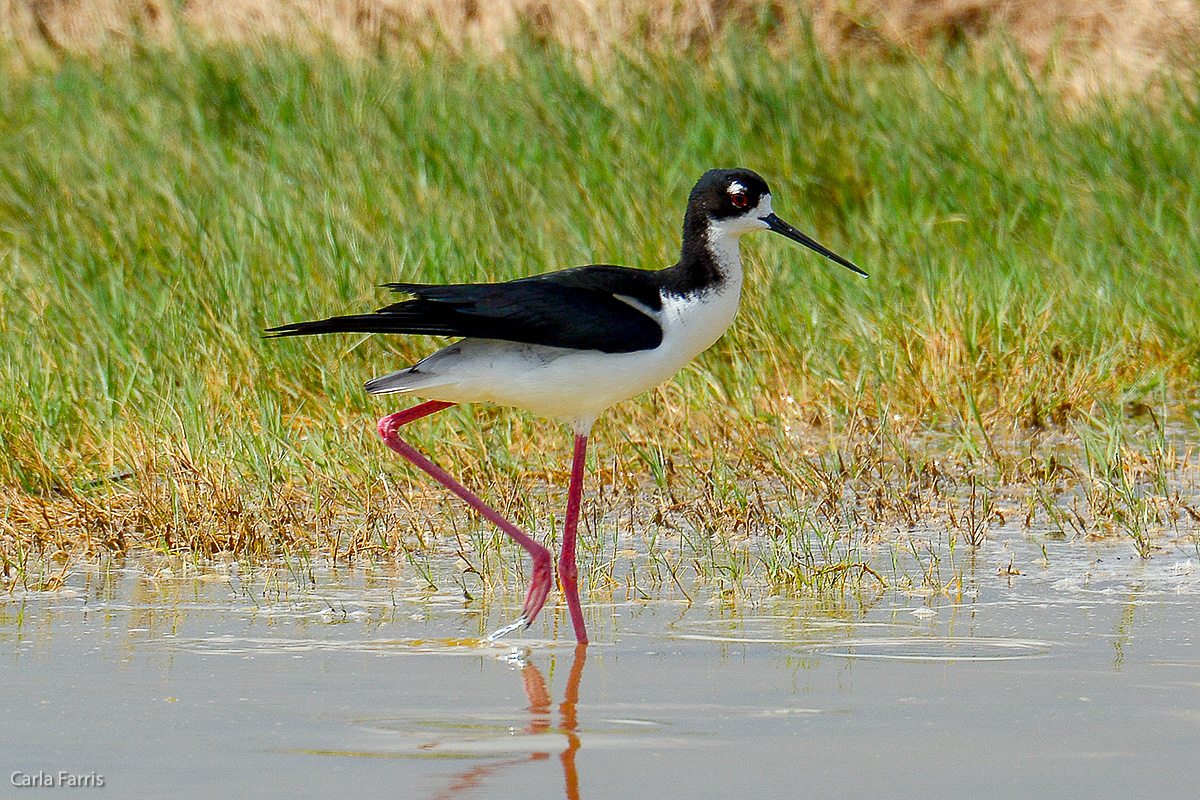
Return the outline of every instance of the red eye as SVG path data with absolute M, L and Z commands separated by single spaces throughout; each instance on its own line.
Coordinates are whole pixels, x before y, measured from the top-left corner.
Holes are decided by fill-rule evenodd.
M 739 209 L 743 209 L 747 207 L 748 203 L 748 199 L 744 193 L 731 193 L 731 200 L 734 206 Z

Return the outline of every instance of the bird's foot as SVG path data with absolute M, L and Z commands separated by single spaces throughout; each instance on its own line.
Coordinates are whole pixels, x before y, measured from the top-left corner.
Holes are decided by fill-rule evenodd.
M 521 618 L 526 621 L 526 626 L 531 625 L 543 607 L 554 582 L 553 577 L 553 556 L 549 550 L 539 545 L 537 550 L 530 550 L 533 569 L 529 587 L 523 607 Z
M 533 562 L 533 573 L 521 616 L 515 621 L 493 632 L 484 638 L 484 642 L 493 642 L 512 632 L 529 627 L 543 607 L 553 584 L 553 561 L 552 552 L 540 545 L 535 544 L 530 552 Z

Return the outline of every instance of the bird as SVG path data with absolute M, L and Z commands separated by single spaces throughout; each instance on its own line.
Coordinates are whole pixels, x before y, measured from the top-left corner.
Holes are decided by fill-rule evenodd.
M 439 285 L 404 282 L 383 284 L 404 299 L 371 312 L 282 325 L 265 331 L 270 338 L 335 333 L 424 334 L 459 338 L 415 363 L 365 383 L 370 394 L 410 394 L 425 401 L 379 419 L 378 433 L 390 448 L 435 479 L 524 548 L 533 564 L 521 616 L 497 634 L 533 624 L 553 585 L 553 554 L 398 435 L 400 427 L 460 403 L 487 403 L 523 409 L 570 425 L 574 437 L 566 515 L 557 572 L 577 642 L 587 644 L 588 638 L 578 588 L 576 545 L 588 440 L 594 425 L 605 409 L 659 386 L 718 340 L 733 323 L 744 282 L 739 243 L 743 234 L 768 230 L 795 241 L 865 278 L 867 273 L 776 216 L 767 181 L 751 169 L 708 169 L 691 189 L 684 216 L 680 259 L 675 265 L 659 269 L 640 269 L 603 264 L 577 267 L 500 282 Z

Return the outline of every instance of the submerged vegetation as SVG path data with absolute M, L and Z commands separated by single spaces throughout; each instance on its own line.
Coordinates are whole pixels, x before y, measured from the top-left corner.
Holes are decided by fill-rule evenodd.
M 57 59 L 0 74 L 0 565 L 8 586 L 56 585 L 75 557 L 143 548 L 208 556 L 386 558 L 421 566 L 429 552 L 456 555 L 464 591 L 516 585 L 521 554 L 401 463 L 375 439 L 373 419 L 410 400 L 367 397 L 362 381 L 419 357 L 436 343 L 422 337 L 267 341 L 260 332 L 271 324 L 380 306 L 382 281 L 495 281 L 583 263 L 673 264 L 687 189 L 710 166 L 747 165 L 769 178 L 779 213 L 872 273 L 865 282 L 777 239 L 744 242 L 748 285 L 734 329 L 673 382 L 610 411 L 597 427 L 584 514 L 582 570 L 590 586 L 684 587 L 696 578 L 738 591 L 748 580 L 789 593 L 901 581 L 941 588 L 951 581 L 919 534 L 936 529 L 954 548 L 977 545 L 998 529 L 1072 537 L 1123 536 L 1145 557 L 1173 537 L 1195 542 L 1200 521 L 1200 401 L 1195 390 L 1200 353 L 1200 148 L 1196 147 L 1197 99 L 1187 82 L 1166 82 L 1139 96 L 1067 102 L 999 46 L 989 59 L 953 46 L 925 59 L 831 62 L 811 39 L 784 56 L 758 46 L 754 27 L 727 31 L 698 51 L 661 46 L 588 59 L 534 36 L 517 36 L 503 55 L 427 50 L 354 59 L 280 46 L 188 45 Z M 410 436 L 501 510 L 545 539 L 564 506 L 569 437 L 555 426 L 507 409 L 458 408 L 414 426 Z M 883 569 L 872 549 L 882 541 L 910 555 L 915 570 Z

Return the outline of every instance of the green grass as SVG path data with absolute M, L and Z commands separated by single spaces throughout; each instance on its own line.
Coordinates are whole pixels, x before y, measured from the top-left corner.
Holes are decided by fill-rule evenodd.
M 721 342 L 663 389 L 618 407 L 598 425 L 586 546 L 595 581 L 614 579 L 620 537 L 649 527 L 674 537 L 675 561 L 708 576 L 762 569 L 781 591 L 821 579 L 827 564 L 860 564 L 858 542 L 948 517 L 969 538 L 985 537 L 994 494 L 1035 524 L 1092 532 L 1116 525 L 1147 553 L 1155 531 L 1194 530 L 1194 457 L 1200 336 L 1200 154 L 1195 94 L 1169 83 L 1141 96 L 1071 106 L 995 58 L 952 49 L 935 62 L 830 64 L 806 41 L 780 59 L 744 30 L 702 51 L 636 50 L 580 69 L 575 55 L 521 40 L 498 59 L 436 52 L 361 62 L 285 49 L 203 46 L 59 62 L 0 75 L 0 494 L 0 546 L 8 576 L 37 555 L 145 547 L 211 553 L 317 552 L 338 558 L 451 548 L 496 586 L 524 566 L 378 443 L 372 421 L 405 400 L 368 398 L 361 382 L 430 350 L 430 339 L 262 340 L 261 329 L 288 321 L 373 308 L 388 301 L 382 281 L 495 281 L 583 263 L 673 264 L 687 191 L 707 167 L 744 165 L 768 177 L 779 214 L 871 272 L 867 282 L 775 236 L 747 238 L 748 285 L 737 323 Z M 566 432 L 510 410 L 467 407 L 414 426 L 419 442 L 518 521 L 546 535 L 560 511 L 569 443 Z M 775 543 L 752 559 L 737 540 L 765 536 Z M 820 546 L 778 547 L 811 529 Z M 673 576 L 652 559 L 648 575 Z

